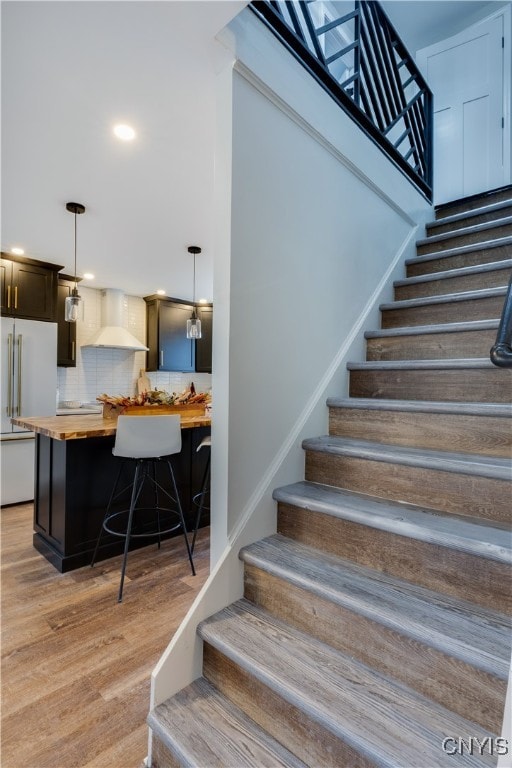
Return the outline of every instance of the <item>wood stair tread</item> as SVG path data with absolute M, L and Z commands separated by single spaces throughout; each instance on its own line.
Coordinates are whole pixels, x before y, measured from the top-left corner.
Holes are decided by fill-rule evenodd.
M 453 256 L 496 248 L 504 246 L 508 246 L 512 245 L 512 235 L 507 237 L 497 238 L 490 240 L 465 245 L 443 250 L 433 251 L 423 255 L 409 258 L 405 260 L 405 265 L 407 266 L 436 259 L 448 258 Z
M 281 503 L 352 521 L 356 523 L 421 541 L 455 549 L 506 564 L 512 563 L 512 543 L 510 531 L 503 525 L 470 518 L 448 514 L 403 502 L 395 502 L 308 481 L 300 481 L 295 483 L 275 489 L 273 493 L 274 500 Z
M 505 271 L 512 268 L 512 259 L 504 259 L 504 260 L 473 266 L 458 268 L 406 278 L 394 281 L 394 287 L 400 287 L 419 284 L 427 282 L 435 282 L 463 276 L 478 274 L 495 271 Z M 508 285 L 508 278 L 504 283 Z
M 464 416 L 469 415 L 478 416 L 503 417 L 508 418 L 512 417 L 512 405 L 504 404 L 437 401 L 394 400 L 375 398 L 369 398 L 329 397 L 326 406 L 336 408 L 351 408 L 358 409 L 403 411 L 454 414 Z
M 348 370 L 419 370 L 478 369 L 496 371 L 497 369 L 488 358 L 447 358 L 445 359 L 411 360 L 402 360 L 350 362 L 347 365 Z
M 507 202 L 512 200 L 512 184 L 507 184 L 502 186 L 481 192 L 450 200 L 436 205 L 435 210 L 436 220 L 445 218 L 444 213 L 456 207 L 462 207 L 462 211 L 465 212 L 473 210 L 473 205 L 479 206 L 492 204 L 489 201 L 495 200 L 496 202 L 506 200 Z
M 421 643 L 425 643 L 488 672 L 507 681 L 512 640 L 511 636 L 512 620 L 505 615 L 444 595 L 351 562 L 345 559 L 317 550 L 278 534 L 242 548 L 239 556 L 243 562 L 255 566 L 329 601 L 349 608 Z
M 507 286 L 499 287 L 445 294 L 382 303 L 379 307 L 380 311 L 419 307 L 429 305 L 444 304 L 454 302 L 472 301 L 492 297 L 501 296 L 505 296 L 507 292 Z
M 445 240 L 472 234 L 493 229 L 512 224 L 512 216 L 508 216 L 488 222 L 485 222 L 458 229 L 451 230 L 440 234 L 428 236 L 428 237 L 416 241 L 416 246 L 420 246 L 441 242 Z
M 463 220 L 500 211 L 501 210 L 512 206 L 512 198 L 488 205 L 466 211 L 437 219 L 428 223 L 426 226 L 427 231 L 434 230 L 438 227 L 451 223 L 456 223 Z
M 288 703 L 306 713 L 309 718 L 350 746 L 374 765 L 390 768 L 409 768 L 417 763 L 418 754 L 429 767 L 450 765 L 453 759 L 444 753 L 441 746 L 443 738 L 453 733 L 473 732 L 475 725 L 403 686 L 392 682 L 383 675 L 272 617 L 264 611 L 243 599 L 202 622 L 198 628 L 199 635 L 209 644 Z M 494 765 L 494 760 L 488 756 L 478 757 L 467 755 L 459 761 L 461 765 Z M 492 736 L 484 729 L 478 728 L 479 734 Z
M 148 723 L 158 737 L 177 758 L 182 766 L 207 766 L 211 768 L 281 768 L 306 768 L 303 762 L 293 755 L 261 728 L 206 680 L 202 677 L 153 710 L 148 717 Z
M 481 455 L 444 451 L 439 451 L 423 448 L 407 447 L 332 435 L 325 435 L 320 437 L 304 439 L 302 445 L 305 450 L 320 451 L 333 454 L 364 458 L 379 461 L 391 462 L 414 467 L 424 467 L 441 471 L 454 472 L 475 476 L 479 476 L 508 481 L 512 479 L 512 462 L 508 459 Z
M 404 326 L 393 328 L 366 331 L 363 336 L 367 339 L 393 337 L 411 335 L 433 334 L 438 333 L 455 333 L 467 331 L 494 330 L 499 327 L 499 319 L 494 319 L 456 322 L 448 323 L 440 323 L 424 325 Z

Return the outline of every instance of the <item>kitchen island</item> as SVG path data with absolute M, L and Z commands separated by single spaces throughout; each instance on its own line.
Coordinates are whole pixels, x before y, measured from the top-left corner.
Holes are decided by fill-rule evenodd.
M 117 421 L 93 415 L 17 418 L 12 419 L 13 423 L 36 433 L 33 546 L 61 572 L 66 572 L 89 564 L 120 462 L 112 455 Z M 205 451 L 196 452 L 200 442 L 210 432 L 211 420 L 208 415 L 183 413 L 181 417 L 182 437 L 182 450 L 172 460 L 187 526 L 190 531 L 195 518 L 192 502 L 193 495 L 199 491 L 206 460 Z M 124 543 L 121 539 L 104 535 L 97 559 L 103 559 L 122 553 Z M 127 461 L 123 471 L 126 475 L 126 486 L 130 484 L 132 468 Z M 152 539 L 134 539 L 134 547 L 148 545 Z

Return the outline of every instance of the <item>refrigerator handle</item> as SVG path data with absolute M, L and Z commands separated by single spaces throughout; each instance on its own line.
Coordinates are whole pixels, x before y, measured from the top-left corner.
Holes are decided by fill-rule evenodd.
M 17 395 L 17 415 L 21 417 L 22 403 L 22 338 L 22 334 L 18 334 L 18 379 L 17 386 L 18 390 Z
M 12 417 L 13 413 L 12 403 L 13 365 L 13 334 L 9 333 L 7 338 L 8 342 L 8 386 L 7 403 L 6 412 L 8 417 Z

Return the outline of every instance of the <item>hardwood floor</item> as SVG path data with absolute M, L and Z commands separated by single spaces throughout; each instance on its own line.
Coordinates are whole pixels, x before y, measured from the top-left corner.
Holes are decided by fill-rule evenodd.
M 32 546 L 32 503 L 1 509 L 2 679 L 1 768 L 100 768 L 138 768 L 147 754 L 147 716 L 149 705 L 151 671 L 207 578 L 209 570 L 209 527 L 199 530 L 194 557 L 197 575 L 191 575 L 182 537 L 163 542 L 160 551 L 154 544 L 129 555 L 122 605 L 116 602 L 120 573 L 120 557 L 100 562 L 92 570 L 89 566 L 61 575 Z

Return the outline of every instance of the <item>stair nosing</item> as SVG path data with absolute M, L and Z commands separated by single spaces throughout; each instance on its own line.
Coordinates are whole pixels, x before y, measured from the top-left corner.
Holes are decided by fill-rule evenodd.
M 475 522 L 471 520 L 404 503 L 384 500 L 309 481 L 300 481 L 293 484 L 276 488 L 272 495 L 275 501 L 343 519 L 369 527 L 426 543 L 444 547 L 498 562 L 507 565 L 512 564 L 512 545 L 506 546 L 501 541 L 504 531 L 502 527 Z M 484 542 L 482 534 L 485 530 L 488 540 Z
M 499 318 L 494 319 L 456 322 L 452 323 L 443 323 L 414 326 L 402 326 L 394 328 L 365 331 L 364 338 L 368 339 L 375 338 L 382 338 L 400 336 L 447 333 L 466 332 L 484 330 L 496 330 L 499 326 Z
M 480 477 L 510 482 L 512 478 L 512 461 L 506 458 L 448 451 L 438 451 L 428 448 L 420 448 L 390 444 L 332 435 L 304 439 L 301 446 L 305 450 L 381 462 L 398 464 L 405 466 Z
M 512 236 L 508 236 L 503 238 L 498 238 L 491 240 L 457 247 L 440 251 L 435 251 L 415 257 L 409 258 L 405 260 L 405 265 L 408 266 L 436 259 L 448 258 L 452 256 L 462 255 L 476 251 L 491 249 L 502 246 L 512 245 Z
M 427 244 L 440 242 L 457 237 L 461 237 L 488 230 L 494 229 L 512 224 L 512 216 L 508 216 L 503 218 L 481 223 L 458 229 L 421 239 L 416 241 L 416 246 L 420 247 Z
M 381 768 L 403 768 L 410 766 L 411 755 L 402 742 L 401 759 L 397 761 L 398 743 L 384 743 L 378 736 L 379 728 L 386 728 L 392 734 L 391 718 L 394 722 L 399 713 L 402 731 L 407 728 L 409 735 L 409 744 L 422 745 L 422 755 L 427 754 L 426 746 L 432 743 L 432 730 L 444 733 L 444 728 L 468 727 L 470 722 L 404 685 L 303 633 L 294 629 L 243 599 L 199 624 L 198 631 L 201 638 L 292 706 L 298 708 L 315 722 Z M 339 710 L 328 705 L 329 699 L 339 699 L 342 691 L 345 704 L 343 719 Z M 423 709 L 427 709 L 436 726 L 431 723 L 428 735 L 422 725 Z M 250 653 L 241 651 L 239 638 L 251 636 L 253 640 Z M 280 663 L 279 651 L 293 649 L 293 642 L 296 646 L 287 665 Z M 260 638 L 264 638 L 266 644 L 259 653 L 253 653 L 252 649 L 261 647 Z M 350 697 L 354 701 L 357 688 L 357 709 L 348 705 Z M 381 720 L 377 729 L 371 728 L 372 721 Z M 225 619 L 223 632 L 217 623 Z M 375 687 L 377 683 L 384 692 L 379 694 Z M 297 661 L 300 657 L 301 670 L 299 674 Z M 273 627 L 272 633 L 264 628 L 269 626 Z M 323 663 L 318 671 L 319 657 Z M 486 729 L 479 728 L 479 732 L 488 733 Z
M 455 657 L 504 680 L 508 678 L 509 660 L 507 654 L 500 656 L 482 647 L 477 647 L 473 639 L 475 635 L 468 633 L 460 639 L 454 631 L 448 636 L 446 627 L 452 625 L 460 627 L 460 617 L 464 612 L 482 627 L 482 635 L 489 637 L 489 622 L 499 622 L 500 628 L 491 630 L 495 636 L 504 634 L 512 621 L 505 615 L 479 608 L 483 615 L 477 617 L 474 606 L 470 603 L 451 597 L 443 596 L 443 602 L 436 602 L 438 595 L 431 590 L 380 572 L 377 579 L 371 569 L 336 556 L 327 554 L 278 534 L 242 548 L 238 556 L 243 562 L 259 568 L 337 605 L 343 606 L 380 624 Z M 303 552 L 309 561 L 317 564 L 313 574 L 296 567 L 293 558 L 296 551 Z M 396 599 L 396 592 L 406 599 L 409 605 L 412 598 L 415 607 L 420 606 L 411 617 L 410 610 L 403 612 L 401 601 Z M 434 615 L 429 617 L 429 639 L 426 643 L 423 611 L 421 606 L 427 606 Z M 321 568 L 329 569 L 329 577 L 333 572 L 339 580 L 333 585 L 331 577 L 328 584 L 322 580 Z M 288 552 L 292 552 L 292 562 L 281 557 Z M 386 597 L 386 608 L 382 608 L 382 594 Z M 279 554 L 273 559 L 273 543 Z M 393 611 L 387 607 L 390 602 L 396 604 Z M 349 585 L 354 585 L 355 578 L 356 587 L 352 590 Z M 472 646 L 465 638 L 471 638 Z M 457 620 L 453 619 L 455 609 Z
M 502 259 L 504 260 L 465 267 L 451 269 L 440 272 L 429 273 L 397 280 L 393 282 L 393 287 L 405 287 L 430 282 L 434 282 L 451 279 L 468 275 L 479 274 L 496 271 L 504 271 L 512 267 L 512 259 Z
M 422 401 L 376 398 L 345 398 L 329 397 L 326 405 L 331 408 L 352 408 L 362 410 L 386 410 L 452 414 L 464 416 L 486 416 L 512 418 L 512 404 L 478 403 L 443 401 Z
M 380 311 L 391 311 L 432 305 L 472 301 L 500 296 L 505 296 L 507 292 L 507 286 L 497 287 L 466 291 L 401 300 L 379 304 Z
M 475 209 L 470 209 L 466 211 L 429 222 L 426 226 L 427 228 L 434 228 L 446 224 L 455 223 L 462 220 L 494 212 L 512 206 L 512 198 L 505 200 Z
M 499 369 L 487 358 L 453 358 L 421 360 L 400 360 L 378 361 L 348 362 L 347 365 L 347 370 L 430 370 L 473 369 L 485 369 L 497 371 Z

